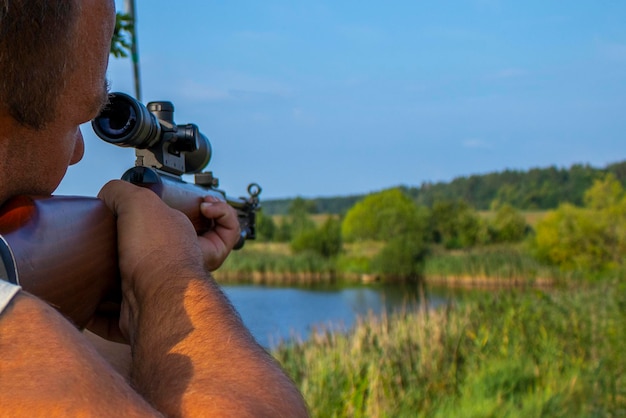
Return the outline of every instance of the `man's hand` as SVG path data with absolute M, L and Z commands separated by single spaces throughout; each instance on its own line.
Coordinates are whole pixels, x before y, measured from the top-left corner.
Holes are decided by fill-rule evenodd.
M 240 228 L 236 211 L 227 203 L 213 196 L 207 196 L 204 200 L 200 207 L 202 215 L 207 218 L 214 220 L 214 228 L 199 237 L 199 244 L 201 248 L 206 268 L 213 271 L 220 267 L 230 252 L 240 239 Z
M 183 213 L 168 206 L 152 191 L 119 181 L 112 181 L 102 189 L 99 196 L 117 217 L 119 263 L 123 296 L 118 327 L 131 345 L 131 383 L 144 398 L 167 416 L 307 416 L 306 406 L 298 390 L 275 361 L 255 340 L 206 268 L 219 266 L 240 237 L 236 213 L 227 203 L 208 198 L 201 206 L 201 214 L 214 220 L 214 229 L 198 237 L 191 221 Z
M 239 239 L 239 225 L 235 210 L 226 203 L 210 196 L 201 204 L 200 210 L 203 216 L 214 220 L 215 227 L 201 236 L 197 235 L 189 219 L 180 212 L 167 206 L 154 192 L 123 181 L 115 180 L 104 186 L 98 196 L 113 212 L 117 218 L 118 240 L 118 259 L 122 281 L 122 289 L 123 299 L 119 324 L 116 317 L 96 316 L 87 327 L 91 331 L 109 340 L 119 342 L 129 342 L 129 318 L 137 309 L 138 299 L 150 298 L 151 292 L 161 291 L 177 284 L 185 285 L 184 280 L 185 275 L 201 276 L 205 275 L 204 269 L 214 270 L 220 266 Z
M 112 341 L 130 343 L 132 338 L 132 316 L 136 315 L 143 300 L 149 300 L 151 293 L 162 291 L 169 285 L 175 285 L 183 270 L 199 272 L 204 271 L 203 255 L 201 251 L 196 233 L 190 221 L 180 212 L 165 205 L 154 192 L 123 181 L 115 180 L 104 185 L 98 196 L 116 216 L 117 229 L 118 261 L 121 279 L 122 300 L 119 317 L 100 315 L 95 316 L 87 326 L 90 331 Z

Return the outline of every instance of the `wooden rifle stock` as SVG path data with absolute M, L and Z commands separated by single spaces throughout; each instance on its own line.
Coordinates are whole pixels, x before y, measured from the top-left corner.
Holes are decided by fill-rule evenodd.
M 3 257 L 7 270 L 13 269 L 17 276 L 14 280 L 26 291 L 46 301 L 75 323 L 79 328 L 83 328 L 94 314 L 99 304 L 119 291 L 119 275 L 117 259 L 117 239 L 115 219 L 110 210 L 98 198 L 78 197 L 41 197 L 19 196 L 8 201 L 0 210 L 0 233 L 8 246 L 4 252 Z
M 46 197 L 18 196 L 11 199 L 0 208 L 0 254 L 10 277 L 5 278 L 22 286 L 24 290 L 46 301 L 75 323 L 79 328 L 83 328 L 98 310 L 113 310 L 112 314 L 118 314 L 121 291 L 117 255 L 117 230 L 115 217 L 100 199 L 88 197 L 52 196 Z M 246 238 L 253 239 L 253 227 L 249 221 L 249 207 L 244 207 L 246 200 L 229 200 L 218 191 L 205 189 L 165 176 L 154 176 L 153 170 L 138 168 L 139 173 L 150 173 L 138 179 L 126 179 L 138 185 L 151 189 L 169 206 L 182 212 L 189 218 L 199 235 L 213 227 L 213 221 L 202 216 L 200 206 L 204 196 L 212 195 L 226 201 L 236 209 L 243 232 L 239 248 Z

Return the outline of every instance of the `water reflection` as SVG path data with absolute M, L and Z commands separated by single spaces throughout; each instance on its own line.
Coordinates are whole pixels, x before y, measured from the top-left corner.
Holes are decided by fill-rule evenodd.
M 322 326 L 330 329 L 347 330 L 353 326 L 358 316 L 364 316 L 370 313 L 378 315 L 384 312 L 389 313 L 399 309 L 416 309 L 419 305 L 419 294 L 416 286 L 369 286 L 326 288 L 288 288 L 251 286 L 222 286 L 225 292 L 240 313 L 244 322 L 262 345 L 266 347 L 275 346 L 277 342 L 291 338 L 306 339 L 313 328 Z M 447 301 L 448 295 L 430 292 L 427 299 L 430 306 L 436 306 Z

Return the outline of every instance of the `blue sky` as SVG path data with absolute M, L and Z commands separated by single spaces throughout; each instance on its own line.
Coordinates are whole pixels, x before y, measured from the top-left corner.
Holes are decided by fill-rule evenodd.
M 285 1 L 137 0 L 143 101 L 168 100 L 174 102 L 176 123 L 195 122 L 211 141 L 214 155 L 210 166 L 229 195 L 243 195 L 249 181 L 261 184 L 264 198 L 335 196 L 366 193 L 400 185 L 417 186 L 426 181 L 448 181 L 456 177 L 504 170 L 588 163 L 597 167 L 626 159 L 626 1 L 515 1 L 493 0 L 438 1 Z M 95 195 L 108 179 L 117 178 L 134 163 L 134 150 L 117 148 L 96 138 L 88 125 L 84 127 L 87 154 L 79 165 L 71 167 L 57 194 Z M 108 70 L 113 91 L 133 92 L 132 72 L 129 59 L 112 59 Z

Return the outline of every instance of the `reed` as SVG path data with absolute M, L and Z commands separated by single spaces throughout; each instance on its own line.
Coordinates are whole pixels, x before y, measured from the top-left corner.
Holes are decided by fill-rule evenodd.
M 295 254 L 291 252 L 288 244 L 280 243 L 250 243 L 241 251 L 232 253 L 216 274 L 217 279 L 225 283 L 245 282 L 277 284 L 305 284 L 326 283 L 330 281 L 358 282 L 366 278 L 374 280 L 379 278 L 372 269 L 371 262 L 384 246 L 383 242 L 361 242 L 346 245 L 342 254 L 336 258 L 328 259 L 309 252 Z M 578 272 L 565 273 L 556 268 L 537 262 L 523 244 L 499 244 L 463 250 L 445 250 L 437 247 L 425 258 L 423 276 L 428 283 L 435 284 L 470 286 L 552 286 L 566 283 L 570 284 L 582 281 L 591 277 L 588 273 Z
M 523 245 L 507 244 L 496 245 L 456 251 L 434 251 L 426 260 L 424 268 L 424 275 L 428 282 L 434 283 L 439 282 L 453 283 L 499 284 L 535 285 L 540 284 L 551 285 L 560 283 L 567 279 L 572 279 L 573 275 L 566 276 L 557 269 L 540 263 L 530 255 Z
M 306 343 L 285 342 L 272 352 L 298 384 L 315 417 L 577 417 L 626 415 L 626 362 L 623 358 L 626 346 L 626 286 L 613 283 L 572 291 L 502 291 L 484 294 L 476 299 L 435 311 L 404 312 L 391 316 L 361 318 L 355 328 L 349 334 L 317 330 Z
M 312 253 L 290 254 L 288 248 L 282 245 L 258 244 L 239 252 L 233 252 L 219 270 L 214 273 L 216 279 L 222 283 L 247 283 L 285 285 L 308 285 L 328 283 L 336 280 L 337 274 L 335 262 Z

